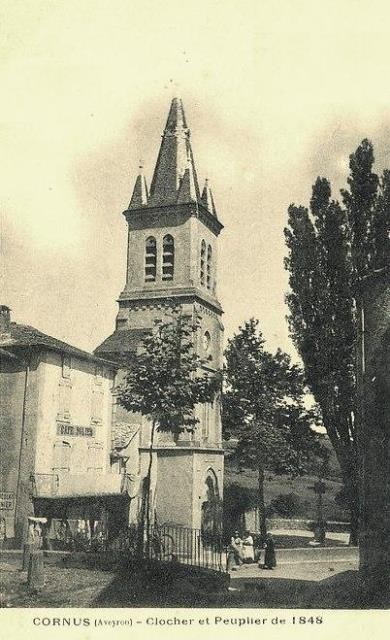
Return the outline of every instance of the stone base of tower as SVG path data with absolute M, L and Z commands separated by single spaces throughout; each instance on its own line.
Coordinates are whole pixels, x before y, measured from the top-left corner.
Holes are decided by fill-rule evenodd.
M 158 524 L 176 525 L 190 528 L 215 530 L 220 529 L 222 497 L 224 456 L 222 449 L 204 449 L 177 446 L 156 448 L 153 454 L 151 485 L 153 489 L 155 514 Z M 140 449 L 141 473 L 142 478 L 146 476 L 149 464 L 150 456 L 149 449 Z

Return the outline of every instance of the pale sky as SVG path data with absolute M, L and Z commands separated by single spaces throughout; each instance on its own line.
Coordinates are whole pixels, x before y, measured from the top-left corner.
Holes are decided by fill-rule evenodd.
M 228 338 L 247 317 L 259 317 L 269 348 L 292 351 L 285 316 L 284 296 L 288 280 L 283 268 L 284 245 L 283 232 L 289 203 L 307 203 L 312 185 L 318 174 L 328 176 L 337 189 L 345 183 L 349 155 L 365 136 L 373 140 L 379 167 L 390 166 L 390 12 L 386 2 L 291 0 L 181 0 L 106 0 L 0 0 L 1 172 L 1 224 L 0 302 L 11 306 L 14 318 L 90 351 L 112 332 L 117 308 L 116 300 L 125 283 L 126 227 L 122 212 L 129 202 L 141 158 L 149 185 L 171 98 L 176 95 L 183 98 L 200 184 L 209 176 L 219 216 L 225 227 L 220 237 L 219 294 Z

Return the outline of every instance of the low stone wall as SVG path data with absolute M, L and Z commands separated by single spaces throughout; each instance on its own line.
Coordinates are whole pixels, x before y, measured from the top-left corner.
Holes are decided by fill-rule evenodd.
M 277 563 L 282 565 L 284 564 L 307 563 L 319 563 L 324 562 L 328 563 L 347 562 L 358 562 L 359 554 L 358 548 L 356 547 L 344 546 L 346 547 L 315 547 L 307 548 L 285 549 L 277 549 L 276 551 Z
M 266 520 L 269 531 L 276 530 L 313 530 L 314 522 L 313 520 L 294 519 L 270 518 Z M 327 521 L 326 529 L 328 532 L 349 533 L 350 529 L 350 524 L 346 522 Z
M 270 531 L 275 530 L 313 530 L 314 522 L 315 521 L 301 518 L 285 518 L 271 517 L 267 519 L 267 526 Z M 245 514 L 245 528 L 255 533 L 258 532 L 259 524 L 258 509 L 250 509 Z M 349 533 L 350 529 L 350 522 L 327 521 L 327 531 L 340 533 L 343 532 Z

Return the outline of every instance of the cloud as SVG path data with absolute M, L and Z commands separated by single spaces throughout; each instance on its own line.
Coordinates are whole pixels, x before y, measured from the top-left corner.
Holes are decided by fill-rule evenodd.
M 228 336 L 249 316 L 258 316 L 272 349 L 278 346 L 293 351 L 284 317 L 287 276 L 283 269 L 283 230 L 290 201 L 306 203 L 317 174 L 330 176 L 336 193 L 344 182 L 349 155 L 364 136 L 374 140 L 379 167 L 389 165 L 389 111 L 390 87 L 385 81 L 390 48 L 385 21 L 379 11 L 363 11 L 363 3 L 356 3 L 351 16 L 351 2 L 328 2 L 326 8 L 309 1 L 187 2 L 115 1 L 19 2 L 7 2 L 2 31 L 0 78 L 5 99 L 0 106 L 2 133 L 2 215 L 5 281 L 3 290 L 18 319 L 91 349 L 113 329 L 117 297 L 125 281 L 126 229 L 121 213 L 129 201 L 140 158 L 150 181 L 170 99 L 175 92 L 184 98 L 200 180 L 210 177 L 219 214 L 226 228 L 221 236 L 219 285 Z

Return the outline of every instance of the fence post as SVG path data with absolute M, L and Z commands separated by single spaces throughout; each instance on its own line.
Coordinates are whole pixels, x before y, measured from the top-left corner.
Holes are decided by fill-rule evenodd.
M 30 552 L 27 583 L 28 587 L 28 591 L 31 593 L 38 593 L 44 586 L 44 574 L 43 551 L 40 549 L 32 548 Z

